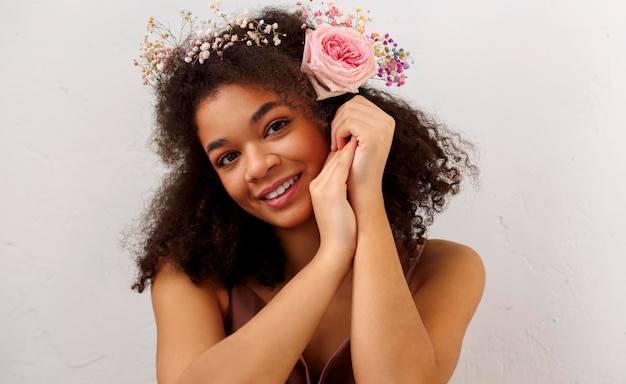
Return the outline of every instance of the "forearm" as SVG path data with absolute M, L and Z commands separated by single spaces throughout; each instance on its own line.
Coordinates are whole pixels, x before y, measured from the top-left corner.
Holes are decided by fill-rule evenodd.
M 349 265 L 338 267 L 316 257 L 304 268 L 252 319 L 238 331 L 211 347 L 190 364 L 181 376 L 179 383 L 217 382 L 222 383 L 284 383 L 301 355 L 349 268 Z
M 405 280 L 395 243 L 387 218 L 381 197 L 360 204 L 363 209 L 355 209 L 357 216 L 358 236 L 357 249 L 353 266 L 353 299 L 351 344 L 355 377 L 359 383 L 369 383 L 392 382 L 397 383 L 416 382 L 416 378 L 424 378 L 422 382 L 432 383 L 432 374 L 436 372 L 436 360 L 432 343 L 416 308 L 412 296 Z

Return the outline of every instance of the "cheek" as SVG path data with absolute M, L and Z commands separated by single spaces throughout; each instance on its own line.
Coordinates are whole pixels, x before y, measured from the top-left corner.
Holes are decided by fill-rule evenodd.
M 311 158 L 315 158 L 320 171 L 327 158 L 330 151 L 330 144 L 323 134 L 313 137 L 309 142 L 311 143 L 310 147 L 309 145 Z
M 230 175 L 226 176 L 221 176 L 220 179 L 224 188 L 228 194 L 233 200 L 239 204 L 241 200 L 242 196 L 242 183 L 237 183 L 234 177 Z
M 310 156 L 310 158 L 314 159 L 314 163 L 316 168 L 317 168 L 318 173 L 320 172 L 328 156 L 329 150 L 329 149 L 324 146 L 320 146 L 316 149 L 318 150 L 311 151 Z

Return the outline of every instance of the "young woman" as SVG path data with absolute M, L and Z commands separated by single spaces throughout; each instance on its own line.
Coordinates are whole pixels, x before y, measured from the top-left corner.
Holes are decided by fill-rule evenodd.
M 378 90 L 361 86 L 357 94 L 336 92 L 319 76 L 302 64 L 309 42 L 300 15 L 268 10 L 259 18 L 198 41 L 190 40 L 196 51 L 175 46 L 163 64 L 150 64 L 159 69 L 150 79 L 157 95 L 157 140 L 160 154 L 171 169 L 145 218 L 144 239 L 138 260 L 140 274 L 135 287 L 141 292 L 150 283 L 158 334 L 157 371 L 159 383 L 444 383 L 449 379 L 456 365 L 465 331 L 483 293 L 484 272 L 480 257 L 470 248 L 450 241 L 425 239 L 426 227 L 444 206 L 449 196 L 458 193 L 462 172 L 475 173 L 458 137 L 404 102 Z M 269 39 L 270 44 L 259 43 L 249 30 Z M 250 36 L 249 43 L 233 37 Z

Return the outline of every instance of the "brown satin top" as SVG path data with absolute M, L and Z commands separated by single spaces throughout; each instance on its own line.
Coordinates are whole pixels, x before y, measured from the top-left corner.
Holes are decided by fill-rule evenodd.
M 224 324 L 226 335 L 230 335 L 239 329 L 259 312 L 266 304 L 255 292 L 245 285 L 239 285 L 232 288 L 229 292 L 229 309 Z M 318 381 L 317 384 L 355 384 L 352 369 L 350 349 L 350 340 L 349 336 L 338 348 L 326 364 Z M 312 379 L 306 362 L 301 355 L 289 377 L 286 384 L 312 384 Z M 424 246 L 421 246 L 417 257 L 410 260 L 409 268 L 406 274 L 407 284 L 411 279 L 414 271 Z

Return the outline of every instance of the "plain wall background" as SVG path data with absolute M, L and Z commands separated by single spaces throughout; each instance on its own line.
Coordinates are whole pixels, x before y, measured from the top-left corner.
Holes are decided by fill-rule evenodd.
M 479 190 L 466 189 L 437 221 L 430 235 L 468 243 L 483 255 L 488 277 L 484 298 L 469 329 L 453 383 L 626 383 L 626 248 L 624 216 L 626 121 L 626 3 L 620 0 L 435 1 L 347 0 L 339 4 L 350 10 L 358 5 L 372 10 L 375 21 L 367 31 L 390 32 L 415 58 L 408 83 L 399 93 L 477 143 L 483 180 Z M 133 63 L 149 15 L 176 24 L 179 9 L 188 8 L 208 16 L 206 1 L 4 1 L 0 6 L 0 288 L 0 383 L 154 383 L 155 330 L 148 292 L 140 295 L 129 290 L 135 271 L 130 255 L 120 247 L 121 235 L 145 206 L 162 170 L 147 146 L 152 119 L 152 98 Z M 223 10 L 256 8 L 257 2 L 224 0 Z

